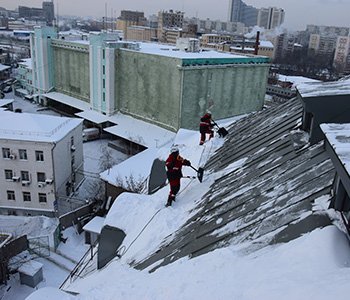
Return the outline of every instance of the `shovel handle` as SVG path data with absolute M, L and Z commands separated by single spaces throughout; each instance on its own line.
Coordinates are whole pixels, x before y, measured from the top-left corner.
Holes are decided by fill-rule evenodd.
M 198 170 L 191 165 L 189 166 L 198 173 Z
M 212 119 L 213 124 L 219 128 L 220 128 L 218 124 L 213 120 Z

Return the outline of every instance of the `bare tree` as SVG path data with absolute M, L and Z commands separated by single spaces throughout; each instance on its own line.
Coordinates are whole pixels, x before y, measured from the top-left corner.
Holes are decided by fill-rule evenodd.
M 99 160 L 99 165 L 100 171 L 103 171 L 109 169 L 115 165 L 116 163 L 116 162 L 111 153 L 111 150 L 105 145 L 101 145 L 101 152 L 102 154 Z
M 125 180 L 124 180 L 120 178 L 116 178 L 116 185 L 122 187 L 127 190 L 131 192 L 142 194 L 146 189 L 146 179 L 148 179 L 140 175 L 139 176 L 138 178 L 135 178 L 133 174 L 129 175 L 131 176 L 125 176 Z

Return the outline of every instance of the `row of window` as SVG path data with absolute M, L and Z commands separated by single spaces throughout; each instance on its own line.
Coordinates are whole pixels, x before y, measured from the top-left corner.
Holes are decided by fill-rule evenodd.
M 14 159 L 16 158 L 16 154 L 15 153 L 10 151 L 10 148 L 2 148 L 2 154 L 3 158 L 8 159 Z M 18 152 L 18 156 L 20 160 L 28 160 L 27 151 L 26 149 L 19 149 Z M 44 161 L 44 155 L 43 151 L 35 151 L 35 157 L 36 161 Z
M 15 191 L 11 190 L 7 190 L 7 199 L 10 200 L 14 201 L 16 200 L 16 196 Z M 31 200 L 31 193 L 29 192 L 22 192 L 22 198 L 24 202 L 30 202 Z M 40 203 L 47 203 L 47 195 L 44 193 L 38 193 L 39 204 Z
M 5 174 L 5 179 L 8 180 L 13 180 L 14 175 L 13 171 L 9 169 L 6 169 L 4 170 Z M 21 171 L 21 177 L 20 177 L 22 181 L 30 181 L 30 175 L 28 171 Z M 43 172 L 37 172 L 37 181 L 40 182 L 45 182 L 46 178 L 46 174 Z

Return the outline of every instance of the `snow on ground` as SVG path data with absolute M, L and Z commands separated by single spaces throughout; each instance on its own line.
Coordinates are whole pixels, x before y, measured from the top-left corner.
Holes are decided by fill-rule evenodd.
M 32 293 L 38 289 L 45 287 L 59 287 L 62 282 L 68 276 L 69 272 L 59 267 L 43 258 L 38 258 L 34 260 L 43 264 L 43 274 L 44 280 L 38 284 L 37 288 L 32 288 L 28 286 L 20 284 L 19 273 L 12 274 L 10 280 L 7 285 L 0 288 L 0 297 L 2 294 L 2 300 L 18 300 L 25 299 Z M 8 292 L 6 290 L 9 288 Z
M 78 262 L 82 257 L 89 249 L 89 245 L 85 244 L 85 242 L 84 233 L 80 234 L 76 231 L 74 227 L 70 227 L 62 231 L 62 236 L 67 239 L 65 243 L 60 243 L 57 249 L 57 253 L 62 253 L 73 261 Z

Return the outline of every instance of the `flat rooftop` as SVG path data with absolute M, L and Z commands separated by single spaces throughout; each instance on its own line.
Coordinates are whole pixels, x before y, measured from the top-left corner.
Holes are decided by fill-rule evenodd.
M 155 43 L 147 43 L 141 42 L 138 52 L 147 54 L 158 55 L 168 57 L 182 59 L 182 66 L 191 65 L 209 65 L 246 63 L 269 63 L 270 59 L 264 56 L 251 56 L 235 54 L 228 53 L 211 50 L 203 50 L 199 52 L 188 52 L 180 50 L 174 46 Z M 128 51 L 135 51 L 137 50 L 122 49 Z
M 42 142 L 56 142 L 60 140 L 69 132 L 78 126 L 84 120 L 75 118 L 59 117 L 46 115 L 25 113 L 17 113 L 6 111 L 0 111 L 0 139 L 31 141 Z
M 350 76 L 341 79 L 337 81 L 325 82 L 305 82 L 297 85 L 296 88 L 301 96 L 304 98 L 324 96 L 335 95 L 350 95 Z
M 119 48 L 123 51 L 129 51 L 136 52 L 153 55 L 157 55 L 166 57 L 175 58 L 182 60 L 182 66 L 203 65 L 212 65 L 235 64 L 247 64 L 268 63 L 270 62 L 270 58 L 263 56 L 256 56 L 240 54 L 233 54 L 225 52 L 220 52 L 212 50 L 202 50 L 198 52 L 188 52 L 178 49 L 176 46 L 149 42 L 137 42 L 119 41 L 115 41 L 115 42 L 135 44 L 136 43 L 140 46 L 138 50 L 123 48 Z M 69 41 L 69 43 L 75 43 L 81 45 L 88 45 L 90 41 L 80 40 L 76 40 L 72 41 Z
M 321 124 L 320 126 L 326 137 L 340 161 L 344 167 L 350 177 L 350 124 Z

